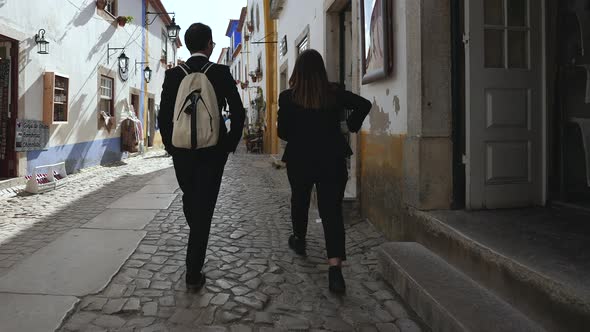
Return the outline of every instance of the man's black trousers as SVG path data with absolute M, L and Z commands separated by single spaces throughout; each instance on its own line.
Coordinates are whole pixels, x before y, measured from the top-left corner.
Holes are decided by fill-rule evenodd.
M 190 231 L 186 258 L 187 280 L 199 277 L 204 264 L 212 219 L 219 192 L 222 177 L 228 154 L 215 147 L 211 148 L 193 151 L 183 150 L 174 152 L 173 161 L 177 179 L 183 194 L 183 209 Z

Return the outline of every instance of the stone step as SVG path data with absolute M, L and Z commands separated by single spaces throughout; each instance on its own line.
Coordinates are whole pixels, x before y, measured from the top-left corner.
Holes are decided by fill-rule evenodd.
M 490 291 L 482 287 L 464 274 L 450 265 L 444 260 L 416 242 L 389 242 L 379 247 L 378 252 L 379 265 L 384 279 L 398 292 L 433 331 L 478 331 L 482 332 L 491 331 L 497 332 L 510 331 L 545 331 L 542 327 L 531 320 Z
M 523 209 L 488 211 L 418 211 L 410 208 L 410 217 L 404 220 L 404 228 L 408 231 L 403 241 L 412 241 L 420 243 L 484 287 L 492 291 L 522 313 L 550 331 L 590 331 L 590 285 L 587 281 L 590 268 L 587 257 L 590 240 L 587 215 L 574 211 L 560 209 L 533 208 Z

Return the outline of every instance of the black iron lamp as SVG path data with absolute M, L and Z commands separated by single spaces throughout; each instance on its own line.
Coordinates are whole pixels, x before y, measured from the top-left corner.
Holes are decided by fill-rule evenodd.
M 45 39 L 45 33 L 46 33 L 44 29 L 40 29 L 38 33 L 35 36 L 35 41 L 38 47 L 38 54 L 49 54 L 48 51 L 48 46 L 49 42 Z
M 170 41 L 175 42 L 178 37 L 180 29 L 181 30 L 180 26 L 176 24 L 175 19 L 175 13 L 173 12 L 148 12 L 150 11 L 146 12 L 146 26 L 151 25 L 155 20 L 158 16 L 165 14 L 173 15 L 172 20 L 170 24 L 166 26 L 167 30 L 167 34 Z M 150 22 L 148 19 L 148 15 L 156 15 Z
M 175 23 L 175 19 L 173 16 L 171 23 L 167 27 L 168 38 L 173 42 L 178 38 L 179 32 L 181 30 L 180 26 Z
M 144 80 L 145 78 L 146 83 L 148 83 L 151 81 L 152 75 L 152 71 L 150 67 L 149 68 L 149 62 L 139 62 L 136 60 L 135 59 L 136 72 L 137 70 L 137 65 L 139 65 L 148 64 L 144 69 L 143 71 L 144 75 Z
M 126 71 L 127 71 L 129 63 L 129 57 L 127 57 L 124 51 L 124 49 L 118 58 L 118 61 L 119 69 L 123 69 Z
M 152 71 L 149 66 L 146 66 L 145 70 L 144 68 L 144 78 L 147 84 L 148 83 L 149 83 L 151 79 L 152 75 Z
M 124 52 L 125 48 L 111 48 L 107 43 L 107 64 L 109 63 L 110 53 L 113 50 L 123 50 L 118 58 L 118 66 L 120 78 L 124 81 L 127 81 L 128 77 L 128 75 L 129 57 L 126 56 Z

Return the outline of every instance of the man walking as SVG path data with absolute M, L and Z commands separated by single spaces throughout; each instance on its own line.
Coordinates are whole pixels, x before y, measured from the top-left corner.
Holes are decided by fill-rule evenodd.
M 205 276 L 202 272 L 204 263 L 212 219 L 228 154 L 235 151 L 240 141 L 245 119 L 245 112 L 234 80 L 227 66 L 209 63 L 209 59 L 215 46 L 210 27 L 201 23 L 195 23 L 190 26 L 185 34 L 185 44 L 192 56 L 183 65 L 167 70 L 165 75 L 158 118 L 161 134 L 166 151 L 172 156 L 177 179 L 183 194 L 183 209 L 190 231 L 186 259 L 186 289 L 195 291 L 201 289 L 205 283 Z M 174 147 L 172 143 L 174 109 L 177 95 L 181 82 L 189 73 L 203 72 L 215 90 L 221 119 L 221 110 L 226 103 L 229 107 L 232 129 L 228 132 L 223 121 L 219 121 L 219 142 L 213 146 L 194 150 Z

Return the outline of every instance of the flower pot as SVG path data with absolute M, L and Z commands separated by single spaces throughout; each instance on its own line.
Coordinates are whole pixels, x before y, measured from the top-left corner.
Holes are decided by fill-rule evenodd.
M 107 0 L 98 0 L 96 1 L 97 7 L 99 10 L 103 10 L 105 9 L 107 4 Z
M 124 27 L 126 25 L 127 21 L 126 17 L 120 16 L 116 19 L 119 26 Z

